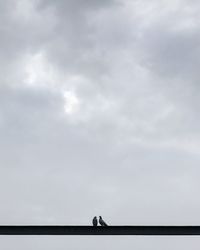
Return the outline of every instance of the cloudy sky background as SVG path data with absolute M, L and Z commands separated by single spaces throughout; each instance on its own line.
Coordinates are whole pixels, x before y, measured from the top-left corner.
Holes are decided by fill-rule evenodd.
M 102 215 L 110 225 L 157 224 L 200 224 L 200 201 L 199 197 L 200 181 L 200 120 L 199 116 L 200 104 L 199 68 L 200 60 L 200 23 L 199 19 L 200 3 L 195 0 L 33 0 L 0 0 L 0 155 L 0 218 L 1 224 L 46 224 L 89 225 L 94 215 Z M 1 237 L 0 242 L 5 250 L 18 249 L 93 249 L 101 240 L 104 249 L 166 249 L 199 249 L 200 238 L 140 238 L 135 237 L 119 238 L 106 237 L 78 238 Z

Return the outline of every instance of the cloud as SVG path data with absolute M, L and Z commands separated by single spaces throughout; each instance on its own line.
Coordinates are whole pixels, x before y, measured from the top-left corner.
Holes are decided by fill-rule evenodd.
M 0 186 L 2 200 L 0 214 L 1 224 L 60 224 L 88 224 L 94 215 L 103 215 L 109 224 L 198 224 L 199 202 L 198 198 L 199 182 L 199 90 L 198 82 L 199 46 L 199 26 L 198 15 L 200 6 L 197 1 L 145 1 L 70 1 L 20 0 L 15 3 L 11 1 L 0 1 L 0 6 L 3 11 L 1 16 L 0 63 L 1 68 L 0 85 Z M 164 241 L 160 240 L 158 244 L 152 240 L 152 249 L 160 249 Z M 146 244 L 138 241 L 134 248 L 146 249 Z M 119 250 L 123 247 L 113 243 Z M 92 242 L 88 249 L 95 248 Z M 69 244 L 64 242 L 63 248 Z M 81 246 L 77 242 L 76 249 Z M 39 249 L 43 245 L 35 245 Z M 183 241 L 180 248 L 184 249 Z M 8 249 L 14 248 L 9 244 Z

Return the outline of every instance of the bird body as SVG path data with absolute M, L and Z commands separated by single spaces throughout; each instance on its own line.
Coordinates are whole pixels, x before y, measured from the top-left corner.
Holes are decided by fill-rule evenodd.
M 93 225 L 93 226 L 97 226 L 98 225 L 98 221 L 96 216 L 95 216 L 92 221 Z
M 99 224 L 102 226 L 108 226 L 104 220 L 103 220 L 101 216 L 99 216 Z

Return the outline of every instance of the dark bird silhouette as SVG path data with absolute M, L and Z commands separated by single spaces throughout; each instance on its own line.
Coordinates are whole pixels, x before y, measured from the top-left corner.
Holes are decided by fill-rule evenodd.
M 99 216 L 99 224 L 102 226 L 108 226 L 104 220 L 103 220 L 101 216 Z
M 93 225 L 93 226 L 97 226 L 98 225 L 98 221 L 96 216 L 95 216 L 92 221 Z

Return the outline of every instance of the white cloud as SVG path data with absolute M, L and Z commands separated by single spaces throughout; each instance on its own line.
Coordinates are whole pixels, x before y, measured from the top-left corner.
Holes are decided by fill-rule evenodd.
M 50 64 L 46 61 L 44 55 L 41 53 L 37 53 L 39 54 L 31 55 L 27 56 L 27 59 L 24 64 L 25 64 L 25 74 L 26 76 L 24 80 L 24 83 L 30 85 L 39 87 L 46 86 L 51 87 L 52 84 L 56 84 L 58 85 L 60 83 L 55 82 L 54 72 Z
M 76 95 L 71 91 L 66 91 L 64 92 L 65 104 L 65 112 L 69 115 L 73 115 L 73 113 L 76 113 L 78 111 L 80 103 L 79 105 L 79 101 Z

